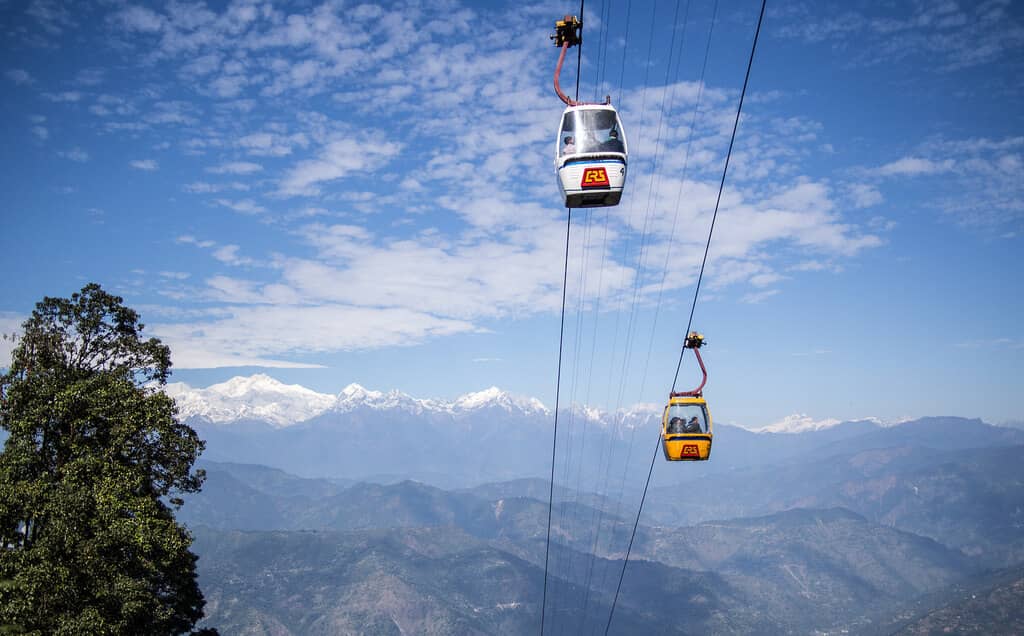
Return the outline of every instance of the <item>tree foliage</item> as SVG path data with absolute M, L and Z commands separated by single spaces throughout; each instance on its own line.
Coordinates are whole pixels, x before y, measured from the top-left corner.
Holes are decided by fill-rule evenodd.
M 25 322 L 13 351 L 10 368 L 0 378 L 0 425 L 9 435 L 0 458 L 0 582 L 0 625 L 16 626 L 28 633 L 63 634 L 177 634 L 189 631 L 202 616 L 204 601 L 195 578 L 196 556 L 190 552 L 191 535 L 175 521 L 173 510 L 182 504 L 179 494 L 198 491 L 205 475 L 191 467 L 205 446 L 192 428 L 178 421 L 175 403 L 162 390 L 171 369 L 170 349 L 155 338 L 144 339 L 138 314 L 94 283 L 68 298 L 44 298 Z

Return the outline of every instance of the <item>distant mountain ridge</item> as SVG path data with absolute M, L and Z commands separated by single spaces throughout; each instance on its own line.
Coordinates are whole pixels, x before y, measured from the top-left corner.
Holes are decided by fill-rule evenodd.
M 357 383 L 351 383 L 336 394 L 320 393 L 296 384 L 285 384 L 265 374 L 256 374 L 251 376 L 238 376 L 206 388 L 195 388 L 180 382 L 167 384 L 164 391 L 177 401 L 182 419 L 199 418 L 214 424 L 227 424 L 245 421 L 261 421 L 277 428 L 294 426 L 329 412 L 345 413 L 363 409 L 379 411 L 400 411 L 417 415 L 432 413 L 455 415 L 471 414 L 483 409 L 497 408 L 511 414 L 551 416 L 551 410 L 537 398 L 516 395 L 494 386 L 449 400 L 413 397 L 396 389 L 387 392 L 369 389 Z M 796 414 L 770 425 L 748 430 L 757 433 L 801 433 L 822 431 L 851 423 L 860 423 L 880 427 L 890 425 L 877 418 L 869 417 L 847 422 L 836 419 L 814 420 L 806 415 Z M 640 404 L 611 413 L 587 405 L 574 408 L 574 414 L 604 426 L 611 420 L 630 425 L 661 413 L 661 404 Z
M 384 394 L 352 383 L 336 395 L 316 393 L 298 385 L 285 385 L 266 375 L 235 379 L 201 390 L 178 384 L 169 385 L 169 393 L 177 400 L 182 419 L 194 427 L 207 442 L 205 459 L 272 466 L 300 476 L 385 481 L 415 479 L 446 488 L 471 487 L 491 482 L 550 475 L 553 416 L 538 400 L 511 395 L 494 387 L 446 401 L 414 398 L 395 390 Z M 712 462 L 687 468 L 686 474 L 711 476 L 793 462 L 801 463 L 860 451 L 876 453 L 894 445 L 946 450 L 1024 443 L 1024 432 L 961 418 L 925 418 L 887 427 L 870 420 L 845 422 L 797 433 L 759 432 L 717 423 Z M 599 453 L 581 467 L 587 484 L 615 473 L 621 483 L 633 483 L 629 476 L 646 470 L 633 444 L 647 445 L 658 434 L 659 414 L 654 407 L 641 407 L 612 414 L 582 407 L 563 411 L 559 429 L 560 461 L 567 461 L 572 446 L 581 447 L 576 452 Z M 707 509 L 686 519 L 690 522 L 736 512 Z M 714 507 L 729 500 L 704 501 L 698 508 Z M 599 455 L 618 465 L 601 466 Z M 664 474 L 683 476 L 678 467 Z
M 451 401 L 415 398 L 396 390 L 385 392 L 370 390 L 356 383 L 350 384 L 336 395 L 320 393 L 296 384 L 285 384 L 265 374 L 258 374 L 248 377 L 239 376 L 204 389 L 194 388 L 184 383 L 169 383 L 164 391 L 176 400 L 182 418 L 201 418 L 211 423 L 220 424 L 249 420 L 264 421 L 276 427 L 293 426 L 328 412 L 351 412 L 359 409 L 382 410 L 399 410 L 415 414 L 430 412 L 457 414 L 489 408 L 497 408 L 526 415 L 550 413 L 547 407 L 537 399 L 517 396 L 494 387 L 463 395 Z

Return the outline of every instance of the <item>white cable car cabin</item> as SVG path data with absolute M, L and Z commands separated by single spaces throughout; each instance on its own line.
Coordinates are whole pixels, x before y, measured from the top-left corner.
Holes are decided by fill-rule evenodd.
M 583 104 L 568 106 L 564 112 L 556 144 L 555 166 L 565 206 L 569 208 L 579 208 L 613 206 L 619 204 L 625 182 L 628 152 L 625 134 L 616 110 L 609 104 Z

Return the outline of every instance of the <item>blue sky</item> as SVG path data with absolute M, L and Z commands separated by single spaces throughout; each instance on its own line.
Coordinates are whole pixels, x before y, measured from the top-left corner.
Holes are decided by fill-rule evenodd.
M 354 382 L 422 397 L 449 397 L 494 385 L 553 404 L 566 224 L 551 163 L 561 106 L 550 85 L 558 51 L 547 40 L 555 19 L 579 9 L 575 3 L 353 2 L 83 3 L 0 1 L 4 33 L 0 62 L 3 214 L 0 261 L 8 274 L 0 300 L 0 331 L 11 332 L 44 295 L 66 295 L 95 280 L 141 311 L 148 330 L 172 345 L 176 379 L 200 386 L 257 370 L 328 393 Z M 998 422 L 1024 419 L 1024 348 L 1022 239 L 1024 232 L 1024 12 L 1019 2 L 778 3 L 769 6 L 695 318 L 708 337 L 709 397 L 717 420 L 760 427 L 800 413 L 813 420 L 955 414 Z M 627 190 L 620 207 L 573 213 L 562 398 L 606 408 L 663 401 L 670 387 L 760 3 L 689 3 L 586 3 L 581 97 L 611 95 L 623 118 L 632 151 Z M 561 84 L 575 84 L 574 54 Z M 679 386 L 697 377 L 688 359 Z

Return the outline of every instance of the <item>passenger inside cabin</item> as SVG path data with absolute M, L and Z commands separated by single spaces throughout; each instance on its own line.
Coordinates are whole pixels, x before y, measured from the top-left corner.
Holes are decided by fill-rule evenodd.
M 684 422 L 683 418 L 679 417 L 673 417 L 670 421 L 667 432 L 670 434 L 679 434 L 684 432 Z
M 575 142 L 573 136 L 566 136 L 564 139 L 564 144 L 562 152 L 563 155 L 572 154 L 575 152 Z
M 702 432 L 702 428 L 700 423 L 697 417 L 693 416 L 686 425 L 685 430 L 686 433 L 698 433 Z
M 608 138 L 602 145 L 602 150 L 616 152 L 624 152 L 624 146 L 619 138 L 617 130 L 613 127 L 608 133 Z

